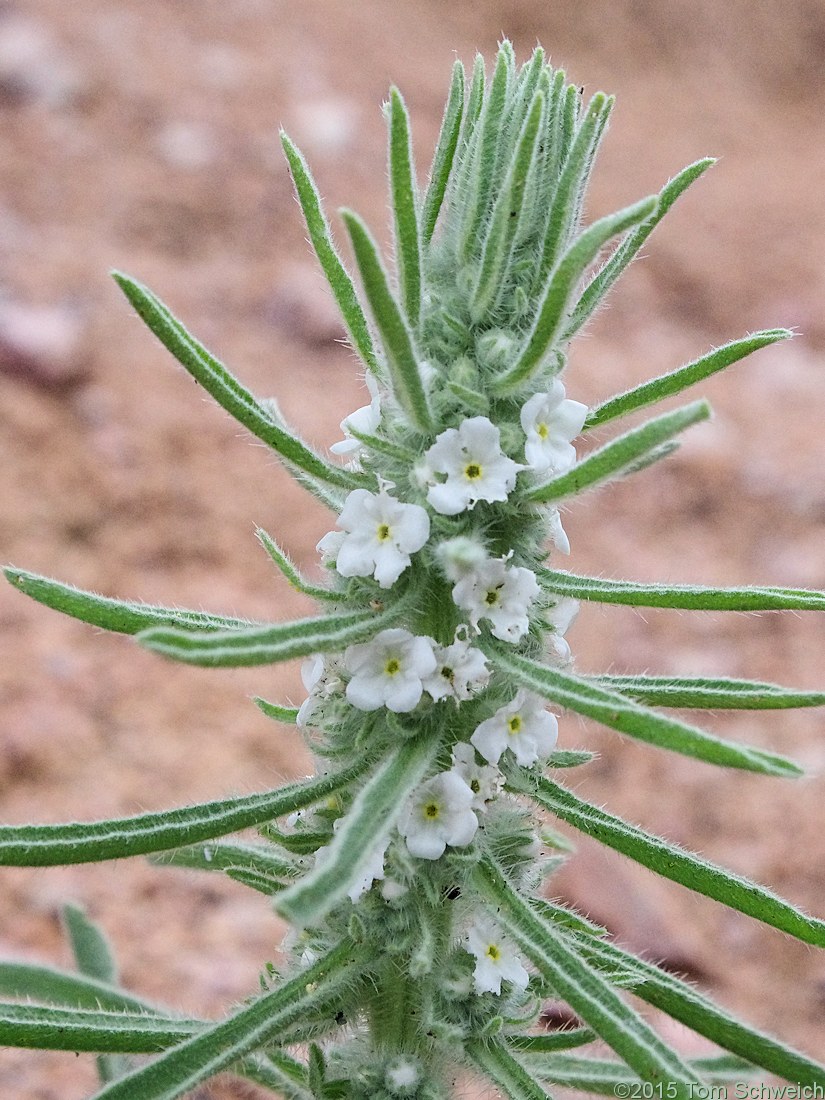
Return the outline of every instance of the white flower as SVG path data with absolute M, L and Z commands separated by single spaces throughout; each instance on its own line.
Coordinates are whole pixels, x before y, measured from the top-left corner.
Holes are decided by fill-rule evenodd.
M 507 748 L 513 751 L 519 765 L 532 766 L 538 760 L 548 757 L 555 747 L 558 734 L 557 718 L 545 709 L 544 702 L 540 697 L 521 689 L 512 702 L 502 707 L 490 718 L 481 723 L 470 738 L 471 743 L 489 763 L 496 764 Z
M 435 671 L 436 665 L 432 638 L 414 635 L 402 628 L 390 628 L 380 632 L 368 642 L 349 646 L 344 653 L 344 665 L 352 677 L 346 687 L 346 695 L 349 702 L 358 709 L 372 711 L 384 706 L 397 713 L 412 711 L 418 703 L 423 692 L 423 681 Z
M 351 428 L 363 435 L 370 435 L 374 433 L 380 422 L 381 418 L 380 397 L 377 384 L 372 374 L 368 370 L 365 375 L 365 381 L 371 397 L 371 401 L 369 405 L 359 408 L 341 421 L 340 426 L 345 435 L 345 439 L 332 445 L 330 449 L 333 454 L 350 454 L 359 450 L 362 444 L 350 434 Z
M 472 808 L 474 793 L 459 775 L 452 771 L 439 774 L 419 787 L 411 796 L 402 812 L 398 827 L 412 855 L 429 860 L 436 860 L 443 854 L 447 845 L 465 847 L 471 843 L 479 824 Z
M 302 663 L 301 672 L 302 682 L 309 695 L 300 706 L 296 719 L 296 725 L 302 729 L 311 724 L 311 719 L 318 706 L 343 688 L 343 682 L 340 675 L 340 668 L 335 659 L 331 659 L 328 665 L 323 655 L 317 654 L 309 657 Z
M 545 617 L 549 625 L 553 627 L 553 631 L 548 640 L 548 644 L 559 660 L 564 663 L 568 662 L 571 658 L 571 649 L 564 635 L 575 619 L 579 609 L 579 602 L 571 597 L 564 596 L 559 598 L 555 604 L 547 610 Z
M 364 489 L 357 489 L 349 493 L 336 523 L 344 533 L 331 532 L 318 543 L 321 552 L 335 557 L 336 570 L 344 577 L 374 576 L 382 588 L 390 588 L 411 562 L 410 555 L 421 549 L 429 537 L 430 522 L 427 510 L 418 505 L 399 502 L 382 487 L 377 495 Z
M 496 767 L 476 764 L 475 750 L 471 744 L 460 742 L 455 745 L 452 755 L 453 769 L 470 788 L 474 795 L 472 807 L 475 811 L 487 812 L 487 803 L 493 800 L 501 788 L 503 777 Z
M 491 630 L 494 636 L 505 641 L 516 642 L 529 630 L 528 609 L 533 600 L 539 595 L 540 589 L 534 573 L 526 568 L 506 565 L 505 559 L 488 559 L 477 568 L 469 571 L 455 584 L 451 593 L 458 607 L 469 613 L 472 626 L 478 630 L 479 619 L 487 619 L 491 624 Z
M 563 528 L 559 511 L 556 507 L 547 514 L 548 531 L 550 539 L 559 551 L 567 555 L 570 553 L 570 544 L 566 533 Z
M 455 515 L 474 506 L 477 501 L 505 501 L 514 486 L 518 472 L 525 467 L 515 462 L 501 452 L 499 430 L 487 417 L 479 416 L 463 420 L 458 429 L 450 428 L 439 434 L 435 442 L 423 456 L 425 475 L 431 484 L 426 497 L 434 509 L 442 515 Z M 445 475 L 445 480 L 439 481 L 436 475 Z
M 466 935 L 465 949 L 477 959 L 474 972 L 475 991 L 479 994 L 486 992 L 500 994 L 502 980 L 511 982 L 520 989 L 526 988 L 529 980 L 529 974 L 509 942 L 491 922 L 483 918 L 477 918 Z
M 435 672 L 424 681 L 424 687 L 435 701 L 451 696 L 457 701 L 469 700 L 475 691 L 485 686 L 489 681 L 491 674 L 483 654 L 466 641 L 457 638 L 449 647 L 436 647 L 435 654 L 437 665 Z
M 559 473 L 568 469 L 576 462 L 576 452 L 571 442 L 582 430 L 589 409 L 583 403 L 565 398 L 564 385 L 555 378 L 548 393 L 536 393 L 523 406 L 520 417 L 522 427 L 526 435 L 525 454 L 528 465 L 536 471 Z
M 384 879 L 384 861 L 389 842 L 389 838 L 374 849 L 358 877 L 347 892 L 349 898 L 355 904 L 372 886 L 374 881 Z M 327 860 L 331 845 L 324 845 L 316 850 L 316 866 L 320 866 Z M 344 819 L 339 817 L 334 823 L 333 827 L 336 833 Z

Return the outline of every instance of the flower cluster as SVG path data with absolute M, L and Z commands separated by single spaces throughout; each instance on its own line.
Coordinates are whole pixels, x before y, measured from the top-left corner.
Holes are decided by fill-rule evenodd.
M 438 861 L 448 849 L 465 849 L 475 841 L 481 817 L 501 801 L 504 778 L 498 766 L 506 753 L 520 766 L 531 767 L 550 756 L 557 742 L 557 720 L 537 695 L 498 684 L 488 658 L 475 642 L 485 634 L 515 646 L 528 635 L 532 620 L 541 618 L 552 656 L 564 663 L 571 655 L 563 635 L 575 615 L 576 601 L 543 598 L 535 572 L 517 560 L 517 534 L 510 547 L 488 542 L 489 506 L 507 504 L 522 478 L 545 478 L 567 470 L 576 459 L 572 439 L 581 430 L 587 410 L 583 404 L 566 399 L 563 385 L 554 379 L 547 390 L 527 398 L 516 423 L 497 426 L 485 416 L 471 416 L 435 435 L 419 461 L 389 481 L 379 478 L 377 491 L 357 487 L 347 495 L 335 526 L 317 545 L 324 561 L 341 577 L 372 581 L 386 593 L 409 571 L 415 556 L 425 551 L 449 583 L 455 633 L 449 643 L 398 625 L 381 630 L 368 641 L 351 644 L 338 658 L 311 658 L 302 672 L 309 696 L 299 710 L 298 725 L 323 723 L 325 703 L 336 697 L 357 712 L 387 712 L 403 716 L 421 708 L 477 702 L 482 712 L 470 723 L 458 721 L 449 768 L 426 777 L 407 798 L 396 821 L 397 840 L 384 841 L 370 856 L 359 879 L 347 892 L 355 903 L 380 879 L 387 898 L 398 893 L 384 871 L 389 844 L 399 843 L 417 860 Z M 477 921 L 466 934 L 465 947 L 476 958 L 475 991 L 500 993 L 502 979 L 524 989 L 528 974 L 495 927 Z M 361 470 L 361 456 L 369 447 L 351 434 L 367 437 L 385 428 L 377 385 L 367 374 L 372 403 L 341 421 L 346 438 L 333 449 L 355 457 L 349 468 Z M 547 509 L 545 529 L 559 550 L 570 550 L 557 509 Z M 317 859 L 325 860 L 327 848 L 321 848 Z M 449 524 L 461 524 L 451 536 Z

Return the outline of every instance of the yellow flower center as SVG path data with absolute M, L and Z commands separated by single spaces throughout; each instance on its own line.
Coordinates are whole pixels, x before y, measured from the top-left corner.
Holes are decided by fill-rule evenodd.
M 441 674 L 443 678 L 452 684 L 454 681 L 455 674 L 453 669 L 447 666 L 443 666 L 441 670 Z
M 500 597 L 498 588 L 486 591 L 484 598 L 484 602 L 491 607 L 498 603 Z
M 477 463 L 473 463 L 471 462 L 466 465 L 464 469 L 464 475 L 469 481 L 478 480 L 482 475 L 482 467 Z
M 423 816 L 430 821 L 436 820 L 440 815 L 440 807 L 438 803 L 434 802 L 428 802 L 423 807 Z
M 489 944 L 484 954 L 493 961 L 496 962 L 501 958 L 501 952 L 499 947 L 495 944 Z
M 507 723 L 508 732 L 513 735 L 518 733 L 522 726 L 522 720 L 520 715 L 516 714 L 509 719 Z
M 480 781 L 476 778 L 472 778 L 469 783 L 470 788 L 474 794 L 478 794 L 481 788 Z
M 549 434 L 549 430 L 547 424 L 542 422 L 542 423 L 536 425 L 536 432 L 539 437 L 543 440 L 547 438 Z
M 390 525 L 383 523 L 377 527 L 377 537 L 379 541 L 385 541 L 390 538 L 391 532 Z
M 390 657 L 385 664 L 385 674 L 392 676 L 396 674 L 400 671 L 401 665 L 400 661 L 395 657 Z

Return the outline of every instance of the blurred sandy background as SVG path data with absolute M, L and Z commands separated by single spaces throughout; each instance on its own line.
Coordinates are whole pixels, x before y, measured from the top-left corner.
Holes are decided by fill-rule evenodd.
M 524 59 L 537 40 L 576 82 L 619 95 L 586 213 L 591 219 L 658 188 L 685 164 L 710 152 L 721 162 L 682 199 L 578 346 L 567 382 L 571 396 L 590 402 L 759 327 L 798 326 L 799 339 L 755 356 L 701 387 L 717 409 L 714 422 L 693 430 L 677 458 L 593 497 L 566 517 L 573 570 L 654 580 L 825 587 L 822 420 L 825 416 L 825 131 L 825 9 L 820 0 L 575 0 L 494 2 L 280 0 L 19 0 L 0 5 L 0 558 L 106 593 L 276 619 L 305 611 L 254 542 L 256 523 L 274 532 L 303 567 L 314 569 L 314 544 L 331 523 L 280 471 L 273 457 L 207 401 L 132 314 L 106 273 L 117 266 L 146 281 L 260 396 L 274 395 L 314 445 L 334 442 L 341 417 L 365 401 L 356 368 L 308 250 L 276 134 L 282 123 L 309 156 L 330 209 L 352 203 L 387 240 L 382 98 L 395 80 L 410 103 L 420 166 L 431 154 L 452 60 L 492 52 L 503 31 Z M 301 699 L 295 667 L 216 672 L 177 667 L 30 603 L 6 586 L 0 589 L 0 812 L 7 822 L 121 815 L 266 788 L 306 767 L 297 736 L 262 717 L 247 698 Z M 570 715 L 561 722 L 563 746 L 598 747 L 601 759 L 572 781 L 590 799 L 760 881 L 825 917 L 822 714 L 778 713 L 707 718 L 713 730 L 794 755 L 812 774 L 798 783 L 724 773 L 626 742 Z M 229 883 L 130 862 L 70 869 L 4 871 L 0 877 L 0 953 L 70 963 L 57 916 L 65 898 L 83 903 L 115 940 L 128 986 L 183 1009 L 215 1015 L 249 992 L 282 933 L 265 900 Z M 555 892 L 610 926 L 623 943 L 690 975 L 720 1001 L 821 1059 L 825 1053 L 825 956 L 654 877 L 627 861 L 583 844 Z M 745 675 L 810 687 L 825 684 L 825 624 L 808 615 L 730 616 L 595 608 L 585 607 L 570 635 L 580 669 Z M 76 1100 L 95 1091 L 92 1058 L 2 1050 L 0 1096 L 14 1100 Z M 197 1093 L 202 1098 L 253 1096 L 227 1082 Z

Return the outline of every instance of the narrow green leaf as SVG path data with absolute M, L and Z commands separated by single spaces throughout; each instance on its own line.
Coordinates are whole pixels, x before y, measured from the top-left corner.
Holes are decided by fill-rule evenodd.
M 551 273 L 532 328 L 514 364 L 495 379 L 495 388 L 503 392 L 512 391 L 527 381 L 537 369 L 560 334 L 574 289 L 583 272 L 610 238 L 647 217 L 655 209 L 656 199 L 652 197 L 641 201 L 623 210 L 594 222 L 571 244 Z
M 465 1052 L 468 1058 L 489 1078 L 498 1086 L 509 1100 L 548 1100 L 549 1095 L 525 1068 L 508 1050 L 504 1044 L 493 1039 L 485 1041 L 473 1039 L 465 1043 Z
M 557 70 L 553 76 L 550 91 L 548 117 L 548 139 L 545 151 L 547 189 L 550 202 L 548 214 L 552 213 L 552 205 L 559 182 L 562 168 L 562 131 L 566 74 L 563 70 Z
M 759 332 L 747 337 L 727 344 L 671 372 L 650 380 L 603 403 L 590 412 L 584 426 L 585 431 L 681 392 L 685 389 L 742 359 L 759 349 L 777 342 L 792 338 L 793 334 L 789 329 L 773 329 Z
M 644 1096 L 644 1086 L 636 1074 L 620 1062 L 564 1055 L 531 1060 L 530 1067 L 537 1076 L 552 1083 L 581 1091 L 589 1095 L 621 1096 L 623 1092 L 628 1096 Z M 719 1058 L 693 1059 L 687 1063 L 706 1083 L 695 1090 L 694 1095 L 710 1095 L 709 1085 L 739 1084 L 753 1074 L 753 1068 L 749 1063 L 728 1057 Z M 718 1095 L 726 1095 L 726 1089 Z
M 281 131 L 281 141 L 290 169 L 298 200 L 303 212 L 311 243 L 340 310 L 354 348 L 371 371 L 380 377 L 382 372 L 375 356 L 372 340 L 364 313 L 358 300 L 354 285 L 333 244 L 329 225 L 324 214 L 320 196 L 304 157 L 285 132 Z
M 401 94 L 395 86 L 390 91 L 389 114 L 389 162 L 390 186 L 395 232 L 396 258 L 403 305 L 410 325 L 415 328 L 419 323 L 421 300 L 421 243 L 418 218 L 415 175 L 408 113 Z
M 635 996 L 661 1010 L 699 1034 L 756 1066 L 805 1087 L 825 1087 L 825 1067 L 769 1036 L 740 1022 L 697 991 L 675 977 L 603 940 L 577 938 L 578 949 L 595 965 L 609 968 L 621 974 Z
M 0 961 L 0 995 L 38 1001 L 70 1007 L 117 1012 L 148 1014 L 161 1017 L 173 1014 L 108 983 L 46 965 L 21 962 Z
M 222 1022 L 206 1027 L 158 1057 L 155 1061 L 110 1084 L 97 1093 L 95 1100 L 173 1100 L 270 1042 L 279 1038 L 284 1029 L 310 1009 L 351 984 L 361 967 L 354 961 L 355 951 L 352 944 L 345 942 L 287 982 L 244 1007 Z
M 554 267 L 558 258 L 568 246 L 571 231 L 574 227 L 576 213 L 580 206 L 582 186 L 594 153 L 594 147 L 614 104 L 614 98 L 599 92 L 591 99 L 582 122 L 574 136 L 575 117 L 580 101 L 579 89 L 569 84 L 559 105 L 559 140 L 561 173 L 549 210 L 542 249 L 542 254 L 536 277 L 537 288 L 541 287 Z M 586 260 L 581 270 L 590 262 Z
M 433 422 L 414 349 L 412 337 L 392 292 L 375 243 L 361 219 L 351 211 L 342 209 L 341 214 L 351 238 L 356 260 L 370 307 L 384 347 L 394 394 L 414 426 L 426 434 L 433 431 Z
M 128 634 L 134 634 L 148 627 L 167 625 L 190 631 L 229 630 L 246 628 L 253 625 L 252 621 L 204 612 L 164 607 L 129 601 L 122 601 L 98 595 L 43 576 L 10 566 L 4 569 L 5 576 L 14 587 L 31 598 L 57 611 L 106 630 Z
M 307 807 L 344 789 L 368 768 L 366 761 L 338 773 L 286 786 L 277 790 L 127 818 L 93 822 L 49 825 L 0 826 L 0 866 L 50 866 L 100 861 L 158 852 L 222 836 Z
M 63 921 L 68 934 L 77 967 L 82 974 L 100 981 L 114 985 L 118 984 L 117 966 L 108 941 L 100 927 L 90 920 L 79 906 L 70 903 L 63 906 Z
M 649 1026 L 618 994 L 604 978 L 582 958 L 579 952 L 572 946 L 515 891 L 489 857 L 484 857 L 474 871 L 473 880 L 481 894 L 496 907 L 496 919 L 518 944 L 540 973 L 585 1023 L 632 1068 L 646 1081 L 672 1082 L 676 1087 L 675 1097 L 689 1098 L 691 1083 L 698 1083 L 698 1078 L 675 1052 L 668 1048 Z
M 580 108 L 582 104 L 581 92 L 575 85 L 570 84 L 565 87 L 562 108 L 560 138 L 560 158 L 563 165 L 575 151 L 573 145 L 578 126 Z M 597 100 L 604 100 L 603 93 L 598 93 Z M 574 191 L 578 192 L 579 189 L 577 185 Z M 589 121 L 586 115 L 584 123 Z
M 568 235 L 568 241 L 580 226 L 582 211 L 590 180 L 600 146 L 608 125 L 614 102 L 610 99 L 601 113 L 583 165 L 576 190 L 576 198 L 572 213 Z M 582 104 L 580 95 L 577 103 Z
M 295 865 L 274 853 L 270 847 L 259 844 L 248 844 L 237 842 L 219 842 L 187 846 L 151 856 L 151 862 L 157 865 L 208 871 L 234 872 L 239 871 L 253 871 L 274 883 L 281 877 L 289 877 L 295 873 Z M 278 884 L 278 888 L 282 888 L 283 884 Z
M 308 1078 L 306 1067 L 301 1063 L 280 1051 L 269 1051 L 266 1056 L 249 1056 L 232 1067 L 234 1072 L 274 1092 L 285 1100 L 316 1100 L 308 1087 Z
M 484 57 L 477 53 L 474 60 L 469 92 L 459 137 L 458 153 L 463 154 L 475 129 L 482 112 L 484 103 L 486 74 Z
M 416 460 L 416 454 L 405 447 L 387 439 L 382 436 L 361 432 L 348 424 L 348 434 L 369 449 L 388 456 L 411 466 Z
M 564 906 L 551 902 L 544 898 L 540 898 L 533 901 L 533 907 L 541 915 L 549 919 L 555 924 L 586 936 L 607 936 L 606 928 Z
M 815 946 L 825 946 L 825 922 L 809 916 L 763 887 L 680 848 L 592 805 L 550 780 L 525 773 L 513 773 L 508 782 L 511 788 L 530 795 L 540 806 L 575 828 L 659 874 L 684 886 Z
M 340 601 L 344 598 L 342 593 L 308 582 L 277 543 L 266 531 L 259 527 L 255 533 L 268 555 L 280 570 L 292 588 L 301 593 L 319 601 Z M 212 629 L 222 629 L 219 623 Z
M 282 723 L 296 725 L 299 709 L 269 702 L 259 697 L 253 697 L 252 701 L 266 716 Z
M 396 603 L 381 613 L 366 609 L 304 619 L 280 624 L 259 626 L 241 630 L 194 634 L 175 628 L 158 627 L 143 631 L 135 637 L 139 644 L 170 659 L 205 667 L 229 667 L 252 666 L 277 662 L 335 649 L 366 640 L 398 617 L 400 604 Z M 199 644 L 191 644 L 197 636 Z
M 294 925 L 304 926 L 317 923 L 343 898 L 384 841 L 403 810 L 407 797 L 424 777 L 440 748 L 440 741 L 431 737 L 409 740 L 388 756 L 375 773 L 362 787 L 341 825 L 337 830 L 325 856 L 307 876 L 279 896 L 277 910 Z
M 681 408 L 662 414 L 627 432 L 587 456 L 565 473 L 558 475 L 526 492 L 525 499 L 535 503 L 555 502 L 603 483 L 625 473 L 641 459 L 668 441 L 676 434 L 710 417 L 711 411 L 707 401 L 697 401 Z
M 103 1011 L 75 1007 L 65 1008 L 27 1004 L 0 1003 L 0 1034 L 4 1046 L 55 1050 L 122 1053 L 153 1053 L 175 1045 L 208 1025 L 203 1021 L 165 1018 L 137 1013 Z
M 755 709 L 785 709 L 825 705 L 825 692 L 803 691 L 786 688 L 774 684 L 740 679 L 712 678 L 661 677 L 637 675 L 600 675 L 596 681 L 607 689 L 617 691 L 649 705 L 681 708 L 750 710 Z
M 114 985 L 118 984 L 117 966 L 109 942 L 100 927 L 90 920 L 81 908 L 71 903 L 63 907 L 63 921 L 70 940 L 76 964 L 81 973 L 92 978 Z M 132 1064 L 131 1060 L 118 1053 L 101 1053 L 96 1060 L 99 1080 L 104 1083 L 128 1072 Z
M 428 245 L 432 238 L 454 163 L 462 119 L 465 88 L 465 71 L 461 61 L 455 61 L 453 68 L 450 89 L 431 168 L 429 181 L 422 206 L 421 233 L 424 245 Z
M 657 208 L 651 216 L 633 232 L 629 234 L 587 286 L 572 313 L 564 332 L 564 341 L 569 341 L 587 321 L 619 277 L 638 253 L 649 236 L 682 193 L 716 161 L 712 158 L 705 158 L 688 166 L 666 185 L 659 194 Z
M 154 334 L 184 367 L 224 409 L 258 438 L 271 447 L 287 462 L 319 480 L 344 489 L 352 489 L 366 484 L 369 480 L 364 476 L 331 464 L 274 421 L 264 408 L 240 382 L 186 330 L 161 301 L 146 287 L 122 273 L 114 272 L 113 276 L 138 314 Z
M 804 773 L 795 763 L 783 757 L 748 746 L 724 742 L 695 727 L 655 712 L 615 692 L 596 686 L 593 682 L 508 651 L 500 644 L 485 642 L 481 646 L 497 663 L 499 669 L 527 688 L 555 703 L 598 721 L 604 725 L 645 742 L 719 766 L 733 767 L 779 777 L 796 777 Z
M 594 758 L 594 754 L 586 751 L 556 750 L 547 761 L 547 766 L 553 768 L 567 768 L 576 767 L 589 762 Z
M 590 1029 L 578 1027 L 532 1035 L 506 1035 L 506 1041 L 509 1046 L 520 1055 L 531 1055 L 548 1054 L 566 1050 L 594 1042 L 598 1036 Z
M 468 180 L 468 188 L 464 200 L 464 213 L 459 246 L 461 256 L 466 260 L 475 252 L 480 230 L 492 200 L 491 183 L 499 153 L 500 131 L 500 122 L 504 109 L 512 60 L 512 47 L 509 53 L 502 44 L 497 56 L 497 62 L 479 121 L 479 138 L 472 171 Z
M 476 324 L 483 319 L 499 298 L 504 277 L 510 262 L 519 225 L 526 185 L 536 149 L 544 113 L 544 98 L 539 92 L 535 97 L 519 136 L 516 150 L 503 186 L 495 203 L 483 244 L 478 277 L 470 305 L 471 318 Z
M 825 592 L 816 590 L 748 586 L 744 587 L 721 588 L 689 585 L 662 585 L 577 575 L 561 571 L 540 568 L 537 573 L 538 580 L 552 593 L 603 603 L 678 609 L 730 611 L 825 610 Z
M 528 62 L 523 64 L 519 73 L 518 90 L 521 110 L 524 111 L 534 95 L 544 71 L 548 68 L 547 58 L 543 46 L 537 45 L 534 49 Z

